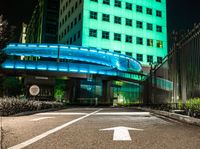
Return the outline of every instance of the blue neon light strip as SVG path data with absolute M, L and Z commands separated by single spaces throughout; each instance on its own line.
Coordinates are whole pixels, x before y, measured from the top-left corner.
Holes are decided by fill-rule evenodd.
M 10 44 L 3 50 L 5 51 L 7 55 L 26 56 L 38 57 L 51 58 L 57 59 L 58 55 L 58 49 L 60 49 L 60 59 L 65 59 L 83 62 L 83 63 L 86 62 L 98 65 L 101 65 L 111 67 L 121 71 L 128 71 L 132 70 L 133 71 L 140 72 L 142 68 L 139 62 L 135 60 L 135 59 L 125 55 L 113 52 L 92 48 L 93 49 L 83 47 L 75 46 L 64 45 L 52 44 Z

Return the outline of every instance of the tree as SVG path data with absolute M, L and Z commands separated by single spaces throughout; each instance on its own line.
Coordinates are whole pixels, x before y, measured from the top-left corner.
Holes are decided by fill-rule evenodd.
M 4 62 L 5 56 L 5 55 L 2 50 L 7 44 L 15 39 L 15 28 L 17 27 L 13 26 L 9 26 L 7 20 L 4 20 L 3 15 L 0 15 L 0 64 L 3 60 Z

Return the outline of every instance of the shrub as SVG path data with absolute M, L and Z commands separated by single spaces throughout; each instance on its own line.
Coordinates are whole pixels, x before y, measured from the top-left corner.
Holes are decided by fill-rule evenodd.
M 22 112 L 30 111 L 34 111 L 46 109 L 55 108 L 60 108 L 64 106 L 63 103 L 57 102 L 40 101 L 32 101 L 34 100 L 28 101 L 24 100 L 20 100 L 16 98 L 0 98 L 0 115 L 6 116 L 11 115 Z

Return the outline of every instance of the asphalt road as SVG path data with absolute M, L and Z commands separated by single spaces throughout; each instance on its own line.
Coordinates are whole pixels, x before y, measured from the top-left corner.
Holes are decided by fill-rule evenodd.
M 2 122 L 4 131 L 2 143 L 4 148 L 19 149 L 17 148 L 38 149 L 200 149 L 200 127 L 185 124 L 178 122 L 160 118 L 148 113 L 147 113 L 130 108 L 127 109 L 121 108 L 69 108 L 68 109 L 52 112 L 36 114 L 28 116 L 12 117 L 4 117 Z M 103 129 L 111 128 L 108 130 L 103 130 Z M 127 130 L 128 128 L 133 130 Z

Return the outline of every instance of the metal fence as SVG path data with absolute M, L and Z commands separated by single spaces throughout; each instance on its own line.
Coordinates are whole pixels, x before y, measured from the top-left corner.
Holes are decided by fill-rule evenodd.
M 144 92 L 143 97 L 144 103 L 149 104 L 177 104 L 179 101 L 185 103 L 187 99 L 198 97 L 200 97 L 200 23 L 197 25 L 195 25 L 194 29 L 193 29 L 182 37 L 180 40 L 175 43 L 173 49 L 169 52 L 168 56 L 164 58 L 162 64 L 158 64 L 154 67 L 152 67 L 150 74 L 148 78 L 144 84 Z

